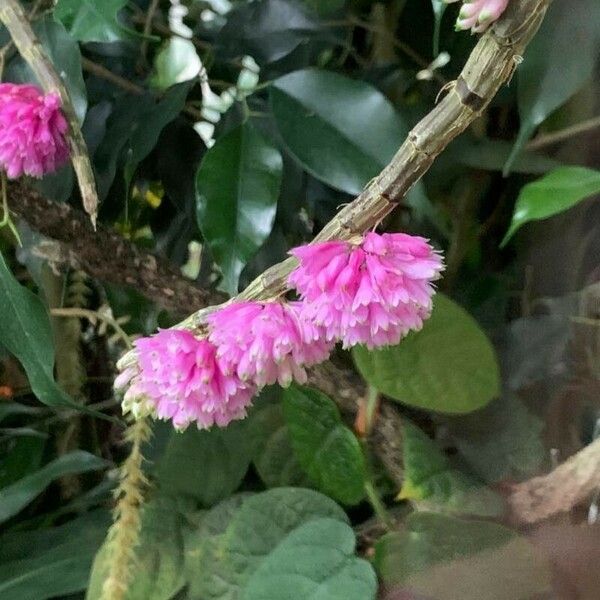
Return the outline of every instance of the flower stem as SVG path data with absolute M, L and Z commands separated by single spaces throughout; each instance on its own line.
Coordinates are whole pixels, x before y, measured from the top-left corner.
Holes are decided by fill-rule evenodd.
M 388 530 L 392 530 L 392 520 L 387 511 L 385 506 L 374 487 L 371 480 L 366 480 L 364 486 L 365 491 L 368 500 L 372 507 L 376 516 Z

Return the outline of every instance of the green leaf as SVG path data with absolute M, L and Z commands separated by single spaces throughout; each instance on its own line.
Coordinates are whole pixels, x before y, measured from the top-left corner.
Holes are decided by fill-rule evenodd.
M 402 428 L 403 458 L 405 476 L 399 498 L 413 501 L 419 509 L 434 510 L 441 512 L 487 517 L 502 516 L 505 506 L 500 496 L 470 476 L 453 468 L 447 458 L 432 440 L 425 435 L 419 428 L 405 421 Z
M 252 416 L 252 427 L 255 444 L 253 463 L 259 475 L 267 487 L 296 486 L 309 486 L 309 481 L 299 462 L 293 449 L 288 426 L 283 415 L 283 406 L 281 402 L 267 405 Z
M 87 110 L 87 93 L 82 73 L 81 60 L 81 55 L 78 43 L 69 35 L 61 23 L 53 20 L 51 16 L 45 16 L 35 22 L 32 26 L 34 31 L 41 43 L 49 59 L 61 76 L 66 87 L 78 118 L 82 124 Z M 8 64 L 6 71 L 7 79 L 21 83 L 34 83 L 39 85 L 35 76 L 23 58 L 19 56 L 12 60 Z
M 293 590 L 293 600 L 309 600 L 315 598 L 323 598 L 329 600 L 367 600 L 376 598 L 377 580 L 371 565 L 366 561 L 355 556 L 355 534 L 347 524 L 331 519 L 318 519 L 303 525 L 292 531 L 262 563 L 250 578 L 242 596 L 242 600 L 281 600 L 283 590 Z
M 486 405 L 500 393 L 499 369 L 494 349 L 489 340 L 477 323 L 464 309 L 439 292 L 435 297 L 432 315 L 420 332 L 413 332 L 396 346 L 370 351 L 363 347 L 355 347 L 353 351 L 354 360 L 360 372 L 368 383 L 386 395 L 411 406 L 444 413 L 467 413 Z
M 314 491 L 300 488 L 278 488 L 252 496 L 244 501 L 239 509 L 234 511 L 224 532 L 222 525 L 218 529 L 224 533 L 215 537 L 211 557 L 206 567 L 200 562 L 196 568 L 194 582 L 195 598 L 227 600 L 239 600 L 248 581 L 261 564 L 293 530 L 305 523 L 321 518 L 330 518 L 343 522 L 347 520 L 344 511 L 330 499 Z
M 160 50 L 155 59 L 155 73 L 151 81 L 153 86 L 162 89 L 166 89 L 173 85 L 187 81 L 194 78 L 199 74 L 201 66 L 201 62 L 194 45 L 191 41 L 178 37 L 172 37 L 167 41 L 165 46 Z
M 199 227 L 212 252 L 214 258 L 223 273 L 221 288 L 233 295 L 237 292 L 240 273 L 249 260 L 253 256 L 270 234 L 274 221 L 282 176 L 282 159 L 279 151 L 260 135 L 247 121 L 219 139 L 206 154 L 197 172 L 197 216 Z
M 95 511 L 58 527 L 54 527 L 9 533 L 0 538 L 0 596 L 4 600 L 45 600 L 51 598 L 65 597 L 85 589 L 88 582 L 90 569 L 94 556 L 104 537 L 110 521 L 108 513 L 104 511 Z
M 35 473 L 27 476 L 0 491 L 0 524 L 15 515 L 34 499 L 56 479 L 69 474 L 83 473 L 102 469 L 107 466 L 107 462 L 87 452 L 77 450 L 53 460 Z
M 289 150 L 308 172 L 328 185 L 351 194 L 357 194 L 389 162 L 407 134 L 407 128 L 391 104 L 381 92 L 365 82 L 350 79 L 336 73 L 312 69 L 307 69 L 288 74 L 274 81 L 270 89 L 272 109 L 280 132 Z
M 536 128 L 552 113 L 569 99 L 592 77 L 600 41 L 600 4 L 595 0 L 580 0 L 576 2 L 552 2 L 538 32 L 528 48 L 523 62 L 518 69 L 518 104 L 521 123 L 520 130 L 512 152 L 504 167 L 505 175 L 509 172 L 514 161 Z
M 126 6 L 128 0 L 58 0 L 54 10 L 54 17 L 63 24 L 71 36 L 75 39 L 82 42 L 113 42 L 126 39 L 131 36 L 124 27 L 118 21 L 118 12 Z
M 38 297 L 30 291 L 18 283 L 9 270 L 2 255 L 0 254 L 0 318 L 0 344 L 4 345 L 9 352 L 15 356 L 24 367 L 33 392 L 39 400 L 48 405 L 78 407 L 58 386 L 53 379 L 54 355 L 53 336 L 49 319 L 46 309 Z
M 444 600 L 524 600 L 543 595 L 551 590 L 551 584 L 549 567 L 526 540 L 503 526 L 487 521 L 464 520 L 432 513 L 417 512 L 408 516 L 401 531 L 387 534 L 377 542 L 374 563 L 383 585 L 389 590 L 395 590 L 399 595 L 409 590 L 414 594 Z
M 505 246 L 518 229 L 526 223 L 535 220 L 542 220 L 563 212 L 573 207 L 583 200 L 593 195 L 600 193 L 600 171 L 574 166 L 565 166 L 555 170 L 538 180 L 524 186 L 521 190 L 517 200 L 510 227 L 500 246 Z
M 343 423 L 338 409 L 334 402 L 324 394 L 311 388 L 293 385 L 283 393 L 285 417 L 295 453 L 301 465 L 318 488 L 338 501 L 351 505 L 360 502 L 364 496 L 364 486 L 366 477 L 364 456 L 356 436 Z
M 46 440 L 39 437 L 21 437 L 14 440 L 10 447 L 10 452 L 6 453 L 0 460 L 0 489 L 9 485 L 38 470 L 42 462 L 43 454 L 46 444 Z
M 239 485 L 247 472 L 251 459 L 251 442 L 249 438 L 246 422 L 237 422 L 229 425 L 226 429 L 214 428 L 208 431 L 201 431 L 191 428 L 182 433 L 173 431 L 163 456 L 157 466 L 157 475 L 159 487 L 169 494 L 183 494 L 194 498 L 206 506 L 210 506 L 232 493 Z
M 183 569 L 184 561 L 183 535 L 182 530 L 183 520 L 174 501 L 168 498 L 158 496 L 143 507 L 142 524 L 139 543 L 136 549 L 136 559 L 132 569 L 131 583 L 123 600 L 170 600 L 185 584 Z M 111 549 L 110 544 L 106 541 L 96 556 L 90 577 L 90 581 L 85 600 L 98 600 L 102 595 L 102 589 L 107 573 L 107 555 Z

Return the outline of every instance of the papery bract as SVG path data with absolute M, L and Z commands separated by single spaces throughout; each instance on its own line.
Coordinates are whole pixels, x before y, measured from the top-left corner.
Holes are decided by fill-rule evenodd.
M 300 266 L 289 276 L 289 283 L 299 291 L 302 302 L 301 318 L 324 330 L 326 341 L 342 341 L 345 348 L 364 343 L 370 348 L 396 344 L 411 330 L 418 330 L 431 311 L 434 288 L 431 282 L 438 278 L 443 267 L 441 258 L 425 239 L 404 234 L 383 234 L 369 233 L 357 243 L 334 241 L 305 245 L 290 252 L 300 260 Z
M 313 323 L 301 321 L 299 303 L 274 302 L 239 302 L 228 305 L 210 315 L 207 320 L 210 326 L 209 338 L 218 348 L 217 355 L 220 366 L 226 373 L 237 374 L 242 380 L 251 382 L 260 387 L 278 382 L 281 386 L 288 386 L 293 379 L 302 383 L 306 381 L 306 374 L 303 367 L 323 361 L 327 358 L 333 345 L 325 341 L 322 333 Z
M 456 25 L 457 30 L 465 30 L 470 29 L 474 32 L 483 32 L 495 21 L 502 15 L 506 8 L 509 0 L 464 0 L 462 5 Z M 459 0 L 443 0 L 447 3 L 452 3 Z
M 248 407 L 256 390 L 251 384 L 242 381 L 233 373 L 225 374 L 217 363 L 215 346 L 207 340 L 197 338 L 187 330 L 162 330 L 154 336 L 138 339 L 135 343 L 138 362 L 136 368 L 128 367 L 115 379 L 115 388 L 120 389 L 128 388 L 123 400 L 123 412 L 132 412 L 136 418 L 150 414 L 160 419 L 171 420 L 176 428 L 183 429 L 193 422 L 202 429 L 215 425 L 223 427 L 233 420 L 244 418 Z
M 69 152 L 66 137 L 68 124 L 61 110 L 61 102 L 58 94 L 52 93 L 45 95 L 34 85 L 0 84 L 0 169 L 6 171 L 8 178 L 13 179 L 26 175 L 38 178 L 59 168 L 68 160 Z

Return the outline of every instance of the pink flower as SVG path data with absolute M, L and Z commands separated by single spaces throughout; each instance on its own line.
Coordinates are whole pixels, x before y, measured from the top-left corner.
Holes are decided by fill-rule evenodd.
M 68 127 L 67 122 L 61 111 L 60 97 L 54 93 L 44 95 L 37 87 L 30 85 L 5 84 L 0 84 L 0 168 L 5 170 L 10 179 L 18 178 L 24 174 L 38 178 L 57 169 L 67 161 L 69 153 L 66 137 Z
M 495 21 L 502 15 L 506 8 L 509 0 L 463 0 L 463 2 L 456 25 L 456 30 L 465 30 L 470 29 L 474 32 L 483 32 Z M 455 2 L 458 0 L 443 0 L 447 3 Z
M 341 340 L 345 348 L 364 343 L 370 348 L 396 344 L 411 330 L 418 330 L 431 311 L 434 288 L 431 282 L 439 277 L 443 267 L 441 258 L 423 238 L 402 234 L 383 234 L 369 233 L 358 243 L 335 241 L 305 245 L 290 252 L 300 260 L 300 265 L 289 277 L 289 284 L 296 288 L 302 300 L 301 317 L 323 329 L 327 341 Z
M 213 425 L 223 427 L 233 420 L 244 418 L 256 388 L 242 381 L 234 374 L 222 372 L 217 362 L 215 346 L 205 339 L 199 339 L 189 332 L 182 330 L 163 330 L 153 336 L 139 339 L 135 342 L 138 358 L 138 367 L 125 369 L 114 382 L 117 390 L 129 387 L 123 399 L 123 412 L 132 412 L 136 418 L 150 414 L 165 420 L 171 419 L 176 429 L 184 429 L 191 423 L 195 422 L 199 429 L 209 428 Z
M 315 325 L 301 320 L 299 303 L 271 302 L 239 302 L 228 305 L 209 316 L 207 320 L 210 326 L 209 340 L 218 347 L 217 354 L 219 364 L 225 373 L 238 376 L 242 381 L 249 381 L 259 387 L 277 382 L 283 386 L 289 385 L 293 379 L 302 383 L 306 381 L 306 374 L 303 367 L 323 361 L 328 357 L 333 344 L 324 341 L 322 333 Z

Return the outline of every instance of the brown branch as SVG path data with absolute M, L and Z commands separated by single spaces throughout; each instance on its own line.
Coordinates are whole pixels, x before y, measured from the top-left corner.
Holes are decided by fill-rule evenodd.
M 22 218 L 35 230 L 45 236 L 58 241 L 65 250 L 63 259 L 93 277 L 105 282 L 132 287 L 165 309 L 179 315 L 187 314 L 191 308 L 198 309 L 224 299 L 219 294 L 201 289 L 183 277 L 178 269 L 162 259 L 142 250 L 124 238 L 119 233 L 100 224 L 95 233 L 84 214 L 63 203 L 52 202 L 20 182 L 11 182 L 8 188 L 9 206 L 12 211 Z
M 415 126 L 390 163 L 363 191 L 355 200 L 340 211 L 316 237 L 315 241 L 338 239 L 347 240 L 372 228 L 397 207 L 405 195 L 430 167 L 438 155 L 461 133 L 477 119 L 502 86 L 511 78 L 527 45 L 538 29 L 551 0 L 512 0 L 502 18 L 479 40 L 459 77 L 449 88 L 446 95 L 432 111 Z M 291 258 L 268 269 L 245 289 L 237 298 L 245 300 L 263 300 L 277 297 L 287 291 L 287 277 L 296 264 L 295 259 Z M 193 329 L 201 327 L 206 311 L 199 311 L 178 325 L 181 327 Z
M 513 518 L 518 522 L 524 524 L 531 524 L 564 512 L 568 512 L 577 506 L 589 500 L 593 493 L 600 488 L 600 439 L 597 439 L 567 460 L 545 476 L 537 477 L 514 486 L 509 501 Z
M 29 64 L 42 88 L 48 93 L 55 92 L 61 96 L 62 108 L 69 125 L 68 139 L 69 143 L 72 163 L 78 179 L 83 205 L 95 227 L 97 215 L 98 199 L 95 181 L 85 142 L 81 130 L 77 116 L 68 92 L 60 76 L 46 55 L 43 47 L 34 32 L 18 0 L 3 0 L 0 9 L 0 20 L 7 28 L 16 47 L 23 58 Z
M 581 122 L 560 130 L 546 134 L 541 135 L 532 140 L 526 145 L 526 149 L 530 151 L 535 151 L 568 139 L 572 137 L 592 132 L 596 129 L 600 128 L 600 115 Z

